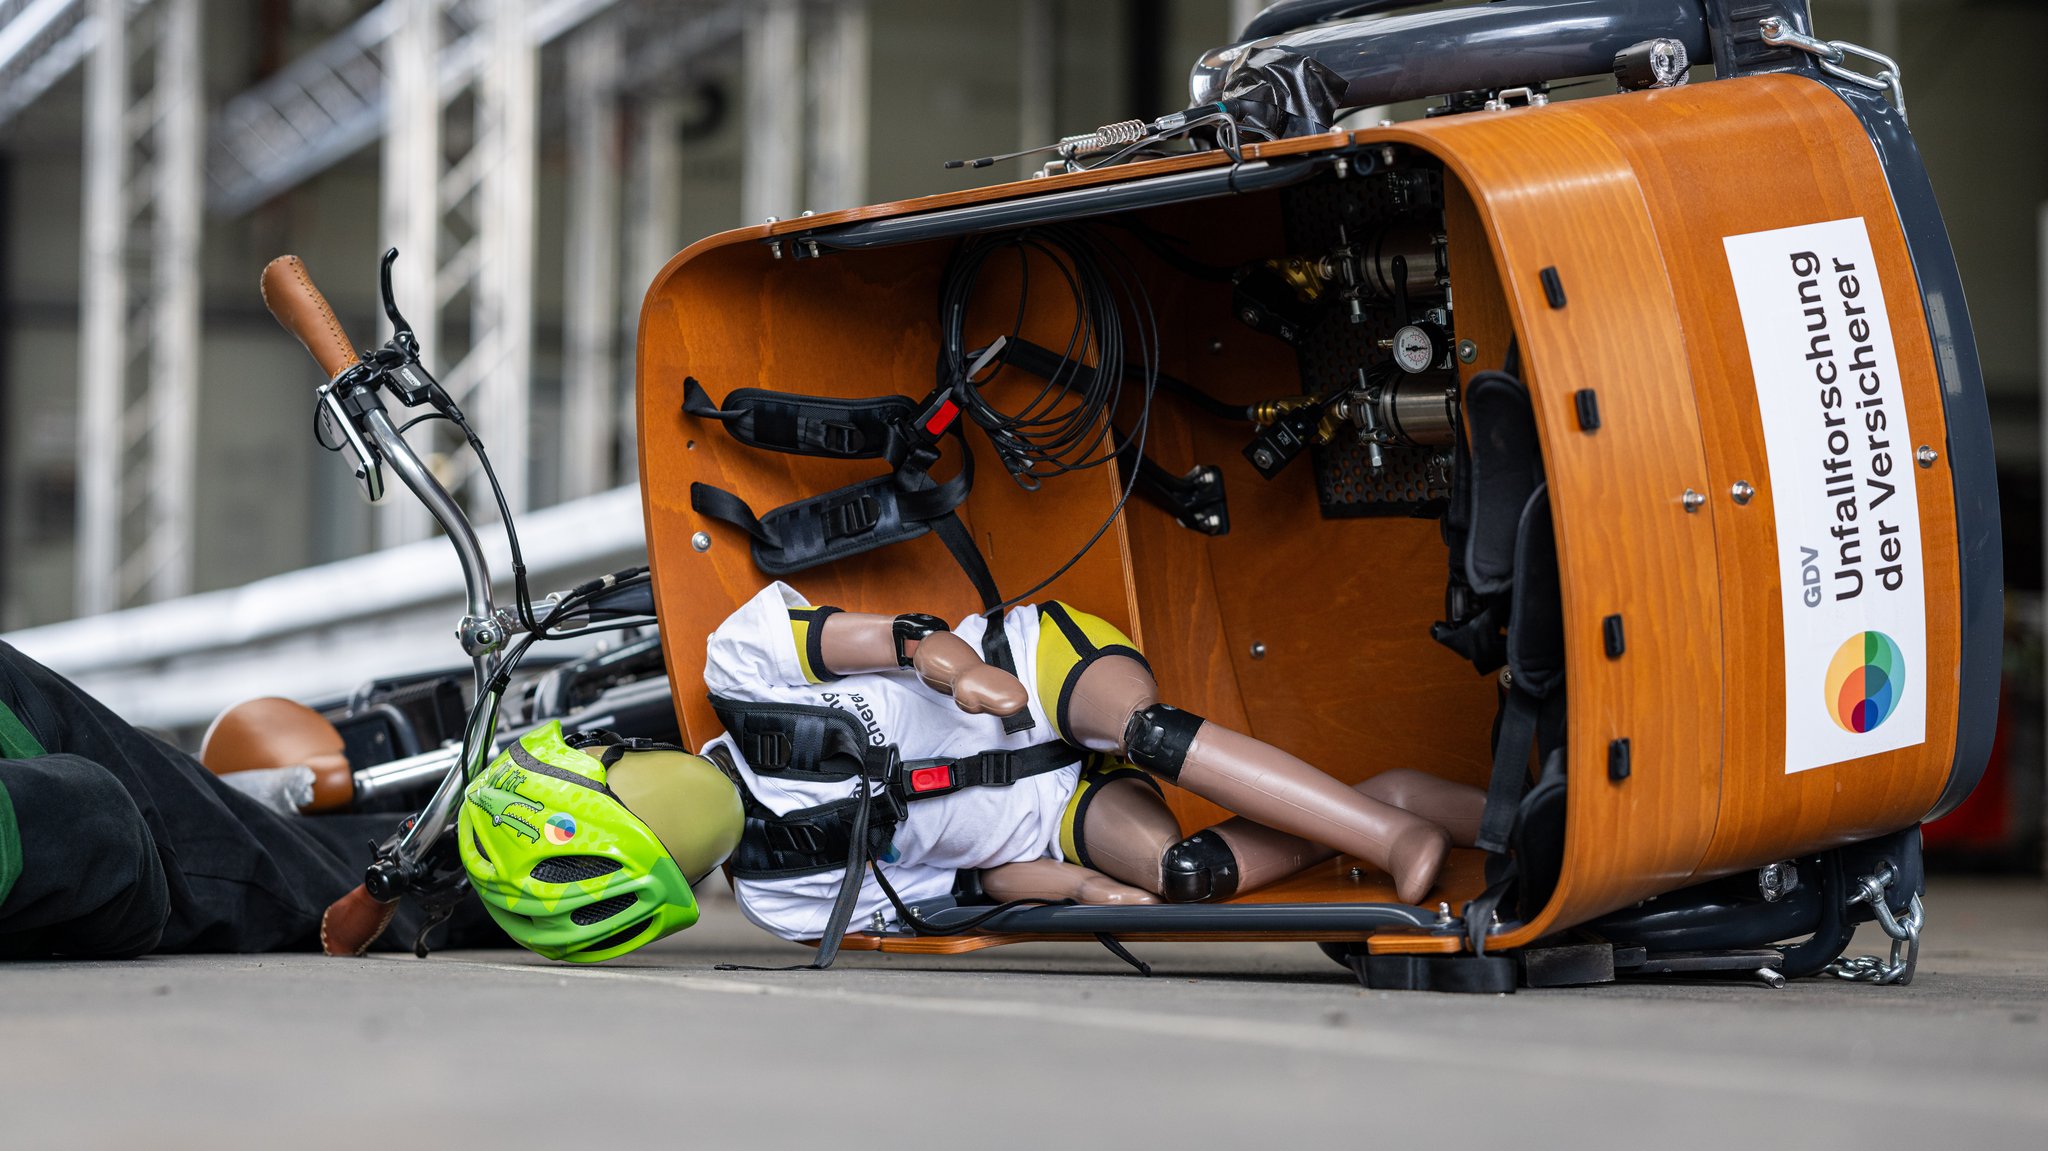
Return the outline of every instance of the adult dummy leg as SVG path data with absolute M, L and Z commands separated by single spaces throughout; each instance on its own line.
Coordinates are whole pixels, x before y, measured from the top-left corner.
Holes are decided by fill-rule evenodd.
M 94 762 L 75 755 L 56 754 L 25 759 L 0 759 L 0 958 L 32 958 L 59 955 L 86 958 L 129 958 L 156 949 L 170 915 L 170 898 L 164 868 L 141 813 L 113 775 Z
M 1093 750 L 1112 751 L 1158 775 L 1259 824 L 1365 859 L 1392 875 L 1401 900 L 1419 903 L 1433 884 L 1450 842 L 1444 828 L 1359 792 L 1286 752 L 1188 713 L 1159 704 L 1155 681 L 1142 662 L 1111 654 L 1089 664 L 1076 683 L 1067 714 L 1072 736 Z
M 12 799 L 24 855 L 20 878 L 0 909 L 0 933 L 15 931 L 6 921 L 22 906 L 35 859 L 36 843 L 59 844 L 71 822 L 91 823 L 119 808 L 140 824 L 139 840 L 154 858 L 154 880 L 136 879 L 143 887 L 160 887 L 168 908 L 160 915 L 161 936 L 144 950 L 242 952 L 317 947 L 319 918 L 326 905 L 360 882 L 371 841 L 389 834 L 397 822 L 391 815 L 295 817 L 278 813 L 221 782 L 190 756 L 132 727 L 59 675 L 0 642 L 0 699 L 48 755 L 0 763 Z M 417 912 L 407 906 L 386 938 L 391 947 L 409 945 L 417 931 Z M 113 858 L 128 858 L 134 844 L 110 832 L 101 834 Z M 135 853 L 128 873 L 139 876 L 152 867 Z M 36 866 L 44 877 L 61 875 L 68 865 Z M 71 920 L 90 910 L 88 898 L 73 902 Z

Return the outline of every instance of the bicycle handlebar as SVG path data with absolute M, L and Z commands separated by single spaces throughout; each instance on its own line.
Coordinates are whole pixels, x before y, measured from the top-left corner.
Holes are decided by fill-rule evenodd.
M 295 255 L 285 255 L 272 260 L 264 269 L 259 282 L 264 302 L 275 318 L 301 342 L 331 380 L 357 364 L 359 357 L 327 300 L 313 282 L 303 261 Z

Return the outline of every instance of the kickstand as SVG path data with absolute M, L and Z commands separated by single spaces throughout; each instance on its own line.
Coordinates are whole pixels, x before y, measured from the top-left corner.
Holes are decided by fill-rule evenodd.
M 1152 973 L 1151 967 L 1132 953 L 1113 936 L 1106 933 L 1099 933 L 1094 937 L 1110 952 L 1136 969 L 1142 976 L 1149 977 Z
M 457 898 L 440 898 L 423 901 L 423 918 L 421 927 L 415 940 L 413 950 L 417 958 L 424 959 L 430 954 L 427 939 L 430 932 L 450 919 L 459 901 L 459 887 Z

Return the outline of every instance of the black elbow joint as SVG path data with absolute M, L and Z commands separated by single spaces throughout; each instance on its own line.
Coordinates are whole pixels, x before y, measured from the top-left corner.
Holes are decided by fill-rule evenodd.
M 1212 902 L 1230 898 L 1238 889 L 1240 874 L 1237 861 L 1229 845 L 1212 830 L 1198 833 L 1169 848 L 1162 858 L 1162 896 L 1171 903 Z
M 1133 713 L 1124 730 L 1125 759 L 1169 782 L 1177 780 L 1196 732 L 1206 721 L 1198 715 L 1160 703 L 1155 703 Z

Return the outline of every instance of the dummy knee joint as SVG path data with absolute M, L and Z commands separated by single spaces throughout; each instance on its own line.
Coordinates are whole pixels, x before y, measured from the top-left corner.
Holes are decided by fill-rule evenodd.
M 1202 717 L 1164 704 L 1154 703 L 1133 713 L 1124 730 L 1125 759 L 1169 782 L 1177 780 L 1197 730 L 1206 722 Z
M 1169 848 L 1162 857 L 1162 896 L 1171 903 L 1182 903 L 1225 900 L 1232 896 L 1238 888 L 1240 875 L 1237 860 L 1229 844 L 1211 830 L 1196 834 Z

